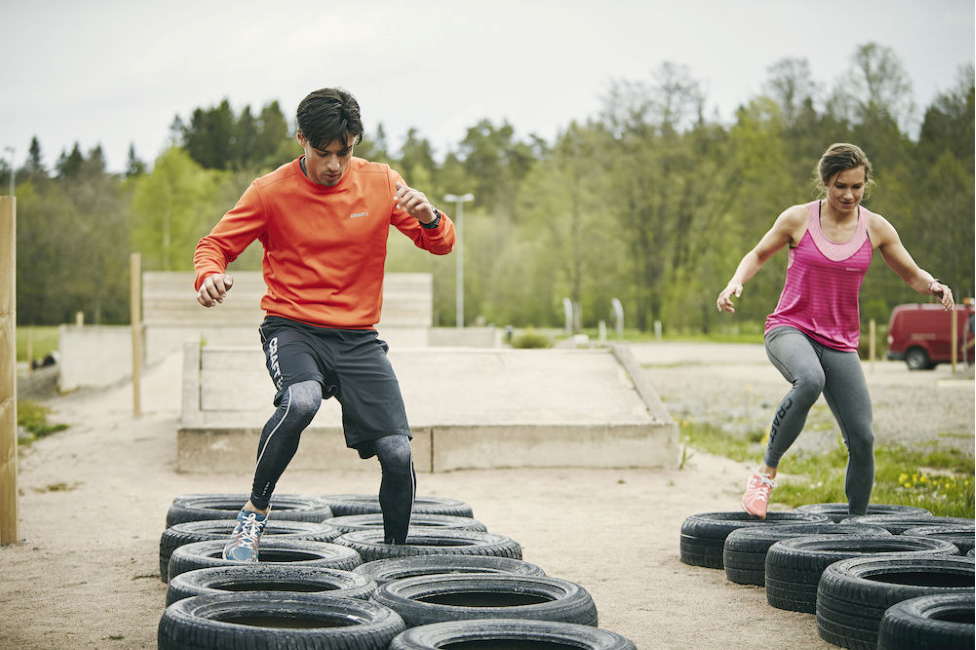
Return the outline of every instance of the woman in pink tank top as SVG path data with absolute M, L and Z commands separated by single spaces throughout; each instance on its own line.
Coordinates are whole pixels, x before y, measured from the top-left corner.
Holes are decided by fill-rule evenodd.
M 741 503 L 745 511 L 764 519 L 780 459 L 802 430 L 808 412 L 822 393 L 839 425 L 849 456 L 845 486 L 852 516 L 866 513 L 874 478 L 874 463 L 871 403 L 857 351 L 859 335 L 858 294 L 874 250 L 878 250 L 889 267 L 920 294 L 936 296 L 947 311 L 954 306 L 950 289 L 916 264 L 887 219 L 860 206 L 866 187 L 871 184 L 871 163 L 861 149 L 853 144 L 832 144 L 820 159 L 817 170 L 823 198 L 808 204 L 792 206 L 780 214 L 770 229 L 743 259 L 717 300 L 718 311 L 734 312 L 733 298 L 741 297 L 743 286 L 776 252 L 788 245 L 787 277 L 778 304 L 766 321 L 765 346 L 769 359 L 793 386 L 777 407 L 763 461 L 750 477 Z

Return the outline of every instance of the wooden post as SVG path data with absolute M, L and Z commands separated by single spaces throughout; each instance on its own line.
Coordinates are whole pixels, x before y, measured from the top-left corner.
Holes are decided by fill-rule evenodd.
M 950 310 L 951 324 L 951 366 L 953 375 L 957 372 L 957 364 L 959 347 L 958 334 L 958 320 L 955 309 Z
M 16 257 L 16 204 L 14 196 L 1 196 L 0 201 L 0 543 L 7 544 L 19 541 L 17 465 L 16 342 L 16 288 L 15 279 Z
M 133 252 L 130 257 L 130 304 L 132 344 L 132 376 L 133 398 L 133 413 L 135 417 L 141 417 L 141 351 L 142 347 L 141 304 L 141 258 L 139 252 Z
M 26 352 L 27 372 L 30 373 L 33 369 L 33 329 L 28 326 L 26 333 Z
M 869 354 L 870 370 L 873 374 L 874 368 L 874 362 L 876 354 L 876 323 L 875 319 L 870 319 L 869 324 Z

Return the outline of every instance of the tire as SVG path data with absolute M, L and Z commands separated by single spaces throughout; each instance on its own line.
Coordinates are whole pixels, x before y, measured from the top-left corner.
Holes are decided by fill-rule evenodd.
M 728 580 L 738 584 L 765 585 L 765 559 L 769 548 L 775 543 L 781 540 L 820 534 L 833 535 L 872 535 L 891 536 L 890 532 L 883 528 L 875 526 L 844 525 L 831 522 L 773 526 L 746 527 L 732 531 L 725 540 L 723 547 L 723 564 Z
M 968 525 L 964 524 L 940 525 L 918 527 L 905 530 L 902 535 L 907 536 L 930 537 L 947 541 L 955 545 L 959 550 L 960 554 L 966 555 L 976 546 L 976 528 L 971 521 Z
M 715 512 L 692 515 L 686 518 L 682 524 L 680 536 L 680 560 L 686 564 L 718 569 L 723 569 L 723 548 L 726 537 L 734 530 L 747 527 L 807 523 L 822 523 L 829 522 L 827 515 L 821 515 L 791 512 L 770 512 L 765 519 L 760 519 L 742 511 L 733 512 Z
M 259 564 L 213 567 L 185 572 L 175 576 L 167 591 L 167 605 L 189 597 L 208 594 L 249 591 L 300 592 L 368 600 L 376 590 L 377 584 L 365 575 L 317 566 Z
M 840 537 L 832 535 L 820 535 L 783 540 L 772 545 L 767 552 L 765 567 L 765 589 L 768 604 L 779 609 L 814 614 L 816 610 L 818 584 L 823 572 L 829 565 L 842 560 L 863 556 L 883 554 L 954 555 L 958 549 L 951 544 L 942 540 L 896 536 L 878 536 L 856 535 Z
M 202 541 L 219 540 L 228 540 L 237 522 L 232 519 L 222 519 L 185 522 L 172 526 L 162 533 L 159 548 L 160 575 L 163 582 L 167 581 L 169 558 L 175 549 L 186 544 Z M 327 524 L 270 519 L 265 529 L 263 539 L 275 538 L 327 542 L 333 541 L 341 535 L 341 531 Z
M 849 505 L 845 503 L 821 503 L 817 504 L 809 504 L 797 507 L 795 512 L 799 512 L 828 515 L 833 521 L 839 522 L 852 516 L 849 511 Z M 920 516 L 931 515 L 929 510 L 919 507 L 900 505 L 878 504 L 869 504 L 865 515 L 879 515 L 884 514 Z
M 276 540 L 272 538 L 261 542 L 259 549 L 259 564 L 284 564 L 316 566 L 350 571 L 363 562 L 358 554 L 351 548 L 337 544 L 299 540 Z M 170 581 L 180 574 L 197 569 L 219 566 L 240 566 L 241 562 L 222 559 L 222 552 L 225 542 L 221 540 L 189 543 L 176 549 L 171 555 L 168 570 L 168 576 Z
M 877 647 L 879 627 L 885 611 L 896 603 L 920 596 L 940 594 L 967 594 L 971 600 L 974 596 L 974 582 L 976 578 L 976 564 L 971 560 L 956 556 L 896 555 L 853 558 L 834 563 L 825 569 L 818 587 L 816 612 L 818 633 L 827 642 L 854 650 L 873 650 Z
M 972 650 L 976 636 L 973 620 L 975 612 L 973 594 L 942 594 L 913 598 L 899 602 L 886 610 L 879 627 L 878 650 L 916 650 L 920 648 L 938 648 L 942 650 Z
M 535 577 L 546 577 L 542 568 L 532 563 L 516 559 L 499 557 L 472 555 L 419 555 L 407 557 L 383 559 L 365 563 L 352 570 L 371 578 L 378 586 L 394 580 L 421 576 L 465 574 L 490 574 Z
M 487 527 L 481 522 L 469 517 L 461 517 L 450 515 L 442 515 L 414 513 L 411 517 L 409 529 L 413 531 L 417 529 L 454 529 L 487 532 Z M 371 514 L 349 515 L 334 517 L 324 522 L 337 528 L 342 534 L 359 530 L 374 530 L 383 528 L 383 518 L 381 513 L 369 513 Z
M 274 592 L 240 592 L 240 593 L 204 595 L 178 601 L 166 608 L 158 625 L 158 650 L 237 650 L 243 648 L 281 649 L 300 648 L 307 650 L 384 650 L 395 637 L 406 628 L 402 620 L 396 613 L 374 603 L 354 599 L 315 595 Z
M 872 525 L 884 527 L 894 534 L 899 535 L 911 528 L 942 525 L 972 525 L 972 519 L 953 517 L 927 516 L 893 515 L 868 515 L 846 518 L 840 523 Z
M 431 624 L 409 629 L 396 637 L 390 645 L 390 650 L 425 650 L 454 647 L 525 647 L 578 648 L 584 650 L 636 650 L 635 644 L 624 637 L 609 631 L 583 625 L 542 621 L 510 619 L 494 619 L 490 620 L 471 620 Z
M 926 351 L 921 348 L 913 347 L 908 350 L 905 355 L 905 359 L 908 369 L 913 371 L 922 370 L 929 370 L 934 367 L 931 363 L 930 359 Z
M 474 531 L 452 530 L 418 529 L 409 534 L 404 546 L 384 543 L 384 532 L 380 530 L 365 530 L 344 534 L 334 542 L 355 550 L 362 557 L 363 563 L 381 559 L 421 555 L 482 555 L 522 560 L 522 553 L 520 545 L 512 539 L 502 535 Z
M 590 594 L 580 586 L 569 581 L 552 578 L 504 576 L 438 575 L 392 581 L 379 587 L 373 597 L 374 601 L 397 612 L 409 628 L 435 623 L 479 619 L 523 619 L 571 623 L 596 627 L 598 622 L 597 608 Z
M 331 508 L 336 517 L 349 515 L 381 513 L 378 496 L 374 494 L 334 494 L 321 497 Z M 435 514 L 473 518 L 473 510 L 467 503 L 453 499 L 430 496 L 415 496 L 412 512 L 416 514 Z
M 201 520 L 236 519 L 238 513 L 250 498 L 250 494 L 190 494 L 176 497 L 170 507 L 166 519 L 166 529 L 178 523 Z M 271 502 L 274 519 L 319 523 L 334 516 L 332 511 L 324 500 L 318 497 L 292 494 L 273 495 Z

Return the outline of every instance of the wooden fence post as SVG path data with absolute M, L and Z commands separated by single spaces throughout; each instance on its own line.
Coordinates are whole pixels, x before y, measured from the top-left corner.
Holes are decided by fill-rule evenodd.
M 16 204 L 14 196 L 1 196 L 0 201 L 0 544 L 19 542 L 17 467 L 17 411 L 16 388 L 16 286 L 15 279 L 16 257 Z
M 132 346 L 132 377 L 133 399 L 133 413 L 135 417 L 141 417 L 141 383 L 142 349 L 141 300 L 141 258 L 139 252 L 135 252 L 130 255 L 130 303 Z

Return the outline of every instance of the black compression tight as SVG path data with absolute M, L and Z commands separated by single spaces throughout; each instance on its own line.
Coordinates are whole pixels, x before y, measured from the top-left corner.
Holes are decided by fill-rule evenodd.
M 267 509 L 276 484 L 298 449 L 301 433 L 310 423 L 319 409 L 322 399 L 321 387 L 317 381 L 306 381 L 288 386 L 275 412 L 265 425 L 260 440 L 250 500 L 255 507 L 262 510 Z M 399 434 L 382 437 L 372 442 L 382 470 L 379 500 L 383 514 L 385 542 L 405 544 L 416 488 L 416 481 L 409 439 L 406 435 Z

